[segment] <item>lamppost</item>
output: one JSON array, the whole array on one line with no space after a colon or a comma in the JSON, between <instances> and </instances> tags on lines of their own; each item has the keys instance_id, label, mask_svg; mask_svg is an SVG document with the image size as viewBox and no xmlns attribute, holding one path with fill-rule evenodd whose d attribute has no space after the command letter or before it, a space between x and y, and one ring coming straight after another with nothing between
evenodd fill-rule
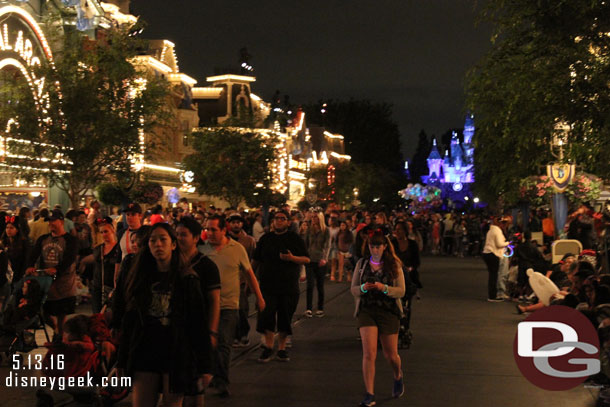
<instances>
[{"instance_id":1,"label":"lamppost","mask_svg":"<svg viewBox=\"0 0 610 407\"><path fill-rule=\"evenodd\" d=\"M567 220L568 210L568 203L564 192L568 185L572 181L575 171L575 165L570 163L565 163L564 149L568 142L569 134L572 128L569 124L564 121L559 121L555 124L550 146L551 154L559 161L556 163L550 163L547 167L547 175L552 180L555 191L552 198L552 208L556 235L562 230Z\"/></svg>"}]
</instances>

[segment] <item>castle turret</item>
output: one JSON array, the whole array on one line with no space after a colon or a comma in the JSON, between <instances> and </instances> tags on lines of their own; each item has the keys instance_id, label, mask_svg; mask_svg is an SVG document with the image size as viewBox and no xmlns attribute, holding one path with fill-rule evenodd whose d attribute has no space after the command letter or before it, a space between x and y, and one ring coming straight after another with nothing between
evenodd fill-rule
<instances>
[{"instance_id":1,"label":"castle turret","mask_svg":"<svg viewBox=\"0 0 610 407\"><path fill-rule=\"evenodd\" d=\"M431 151L427 160L429 171L429 180L435 180L440 178L441 172L442 159L437 147L436 139L433 139L433 145Z\"/></svg>"},{"instance_id":2,"label":"castle turret","mask_svg":"<svg viewBox=\"0 0 610 407\"><path fill-rule=\"evenodd\" d=\"M466 163L473 164L473 155L474 147L472 143L472 139L474 135L475 130L474 119L474 115L468 113L465 123L463 133L464 138L463 143L463 147L465 154Z\"/></svg>"}]
</instances>

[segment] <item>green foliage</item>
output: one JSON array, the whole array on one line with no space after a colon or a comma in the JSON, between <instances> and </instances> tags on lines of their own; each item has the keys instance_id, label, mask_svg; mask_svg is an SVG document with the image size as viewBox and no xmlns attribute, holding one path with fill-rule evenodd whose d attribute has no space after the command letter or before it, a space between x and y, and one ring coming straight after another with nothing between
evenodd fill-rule
<instances>
[{"instance_id":1,"label":"green foliage","mask_svg":"<svg viewBox=\"0 0 610 407\"><path fill-rule=\"evenodd\" d=\"M353 188L357 187L360 191L359 200L368 205L372 204L374 199L391 206L399 201L398 191L406 186L407 180L404 174L404 162L400 149L400 134L397 125L392 116L392 105L385 103L375 103L368 100L359 100L351 99L347 101L325 101L324 113L322 113L322 102L305 106L306 117L309 124L315 123L344 136L346 153L352 156L351 163L343 168L337 167L336 174L335 196L330 199L342 204L353 201ZM326 183L326 175L314 173L314 177L324 179L318 184L322 189ZM328 196L327 191L323 191L321 195Z\"/></svg>"},{"instance_id":2,"label":"green foliage","mask_svg":"<svg viewBox=\"0 0 610 407\"><path fill-rule=\"evenodd\" d=\"M314 167L307 176L316 180L315 192L319 199L326 199L341 205L351 204L356 199L366 206L379 205L385 205L389 207L393 207L401 202L402 198L398 195L398 191L404 187L403 179L397 177L387 169L371 164L351 164L336 165L335 176L335 184L328 185L326 167ZM353 193L357 187L358 197ZM334 188L335 193L331 194Z\"/></svg>"},{"instance_id":3,"label":"green foliage","mask_svg":"<svg viewBox=\"0 0 610 407\"><path fill-rule=\"evenodd\" d=\"M120 206L129 201L136 202L148 205L153 205L160 201L163 197L163 189L160 183L148 181L141 181L134 184L132 188L127 191L119 183L100 183L95 189L96 195L100 201L106 205Z\"/></svg>"},{"instance_id":4,"label":"green foliage","mask_svg":"<svg viewBox=\"0 0 610 407\"><path fill-rule=\"evenodd\" d=\"M260 188L251 196L246 198L247 205L253 208L257 208L266 205L274 207L280 207L285 204L287 200L285 195L275 191L268 189L264 189Z\"/></svg>"},{"instance_id":5,"label":"green foliage","mask_svg":"<svg viewBox=\"0 0 610 407\"><path fill-rule=\"evenodd\" d=\"M84 194L108 178L124 178L132 173L130 157L140 152L139 130L143 129L147 134L147 148L157 144L154 129L164 124L168 117L166 98L168 87L164 79L141 73L129 62L142 46L141 42L128 35L127 29L112 28L106 31L105 36L94 42L72 27L66 26L61 33L51 32L48 36L59 46L54 52L54 65L44 62L35 75L46 79L41 103L35 104L31 90L19 79L5 77L0 96L0 123L6 123L11 118L16 118L18 124L11 126L9 133L12 138L30 141L30 144L9 142L8 149L19 157L7 158L7 164L21 166L16 170L21 178L34 179L41 175L40 168L45 168L45 176L50 184L54 184L68 193L73 203L77 203ZM146 88L139 92L132 92L139 79L146 79ZM61 23L55 22L47 25L61 28Z\"/></svg>"},{"instance_id":6,"label":"green foliage","mask_svg":"<svg viewBox=\"0 0 610 407\"><path fill-rule=\"evenodd\" d=\"M100 183L96 188L96 196L103 204L107 205L120 206L127 198L125 194L122 189L118 186L114 184L110 183Z\"/></svg>"},{"instance_id":7,"label":"green foliage","mask_svg":"<svg viewBox=\"0 0 610 407\"><path fill-rule=\"evenodd\" d=\"M422 129L418 136L418 143L414 154L411 161L410 170L411 179L415 182L421 182L421 176L428 175L429 170L428 168L427 159L430 153L431 149L431 143L426 132Z\"/></svg>"},{"instance_id":8,"label":"green foliage","mask_svg":"<svg viewBox=\"0 0 610 407\"><path fill-rule=\"evenodd\" d=\"M392 105L385 103L374 103L368 100L359 100L351 99L347 101L326 101L325 113L321 113L322 108L321 103L304 106L308 123L321 125L333 132L342 134L345 138L345 149L347 154L351 155L353 162L358 164L362 163L378 165L398 173L402 171L405 162L400 152L400 135L397 124L393 119Z\"/></svg>"},{"instance_id":9,"label":"green foliage","mask_svg":"<svg viewBox=\"0 0 610 407\"><path fill-rule=\"evenodd\" d=\"M610 178L610 89L608 82L610 75L610 38L606 33L610 32L610 7L602 0L547 0L541 1L519 0L512 1L490 0L482 12L482 19L494 24L491 50L469 73L467 79L467 108L476 114L477 131L474 138L476 190L484 200L492 203L502 194L508 202L517 199L520 179L540 172L541 167L554 159L548 150L555 123L564 121L572 126L569 138L567 157L588 172L593 173L606 179Z\"/></svg>"},{"instance_id":10,"label":"green foliage","mask_svg":"<svg viewBox=\"0 0 610 407\"><path fill-rule=\"evenodd\" d=\"M271 172L270 165L275 158L274 142L273 138L265 138L259 133L251 132L246 129L225 126L213 128L202 129L192 135L192 146L195 152L184 159L183 164L184 169L194 172L194 179L193 184L196 188L198 193L220 197L230 203L232 207L237 207L242 201L251 199L255 193L269 189L271 182Z\"/></svg>"},{"instance_id":11,"label":"green foliage","mask_svg":"<svg viewBox=\"0 0 610 407\"><path fill-rule=\"evenodd\" d=\"M552 195L556 193L553 181L546 175L541 176L530 176L520 181L519 200L521 202L525 201L536 206L550 204ZM599 197L601 192L602 182L597 178L580 174L575 176L564 192L568 200L572 205L577 206L583 203L593 201ZM519 202L508 202L514 205Z\"/></svg>"}]
</instances>

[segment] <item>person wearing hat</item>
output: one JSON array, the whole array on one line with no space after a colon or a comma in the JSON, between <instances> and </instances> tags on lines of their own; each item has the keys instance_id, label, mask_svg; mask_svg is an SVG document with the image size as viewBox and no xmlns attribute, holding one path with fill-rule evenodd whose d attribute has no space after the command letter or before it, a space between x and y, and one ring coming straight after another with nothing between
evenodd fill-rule
<instances>
[{"instance_id":1,"label":"person wearing hat","mask_svg":"<svg viewBox=\"0 0 610 407\"><path fill-rule=\"evenodd\" d=\"M40 236L44 235L49 233L49 224L48 222L49 212L48 208L44 207L40 209L38 215L38 219L32 222L30 229L30 234L29 236L32 242L36 242Z\"/></svg>"},{"instance_id":2,"label":"person wearing hat","mask_svg":"<svg viewBox=\"0 0 610 407\"><path fill-rule=\"evenodd\" d=\"M131 244L130 236L136 233L138 229L142 226L142 208L138 203L134 202L127 205L127 206L123 211L124 218L128 228L124 228L117 233L117 240L119 243L119 261L115 268L115 281L117 280L120 269L120 262L129 254L135 253L135 249Z\"/></svg>"},{"instance_id":3,"label":"person wearing hat","mask_svg":"<svg viewBox=\"0 0 610 407\"><path fill-rule=\"evenodd\" d=\"M26 265L26 261L31 250L31 246L29 240L21 231L21 218L18 216L5 216L5 231L2 237L2 244L8 255L9 262L13 271L13 283L18 282L24 276Z\"/></svg>"},{"instance_id":4,"label":"person wearing hat","mask_svg":"<svg viewBox=\"0 0 610 407\"><path fill-rule=\"evenodd\" d=\"M67 233L64 228L64 216L60 209L54 209L48 219L50 233L43 235L37 240L31 255L27 261L26 275L33 274L40 270L47 275L56 277L49 290L47 300L44 305L44 312L50 316L48 320L53 327L55 333L54 340L61 340L63 332L63 324L66 316L75 312L76 300L76 261L78 249L78 243L77 238Z\"/></svg>"}]
</instances>

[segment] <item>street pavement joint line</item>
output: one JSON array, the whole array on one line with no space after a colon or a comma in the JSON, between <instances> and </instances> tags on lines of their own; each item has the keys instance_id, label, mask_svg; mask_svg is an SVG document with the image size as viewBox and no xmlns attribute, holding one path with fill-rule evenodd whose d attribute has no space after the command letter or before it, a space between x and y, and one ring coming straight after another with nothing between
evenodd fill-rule
<instances>
[{"instance_id":1,"label":"street pavement joint line","mask_svg":"<svg viewBox=\"0 0 610 407\"><path fill-rule=\"evenodd\" d=\"M244 362L244 361L248 360L248 356L254 352L260 349L262 343L260 343L243 352L231 360L230 366L237 366ZM346 287L345 289L341 290L336 294L325 301L326 305L332 302L345 293L350 291L350 287ZM292 323L292 326L295 327L300 324L302 320L308 319L301 315ZM276 335L277 338L277 332Z\"/></svg>"}]
</instances>

